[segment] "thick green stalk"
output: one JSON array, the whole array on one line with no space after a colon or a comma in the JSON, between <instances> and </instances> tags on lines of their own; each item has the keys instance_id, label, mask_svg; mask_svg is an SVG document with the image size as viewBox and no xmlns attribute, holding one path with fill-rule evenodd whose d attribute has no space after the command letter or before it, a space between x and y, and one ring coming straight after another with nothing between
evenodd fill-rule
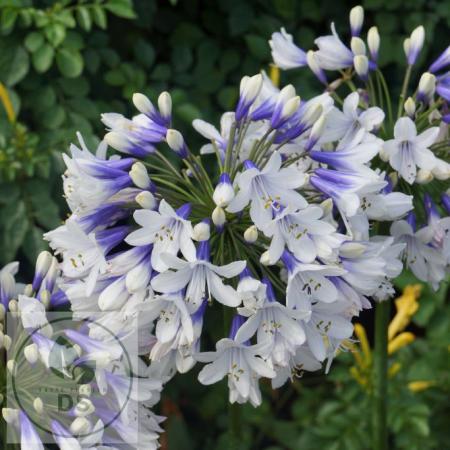
<instances>
[{"instance_id":1,"label":"thick green stalk","mask_svg":"<svg viewBox=\"0 0 450 450\"><path fill-rule=\"evenodd\" d=\"M387 392L388 381L387 377L388 359L387 349L388 343L388 330L390 307L389 301L385 301L376 304L375 313L375 345L373 357L373 380L372 403L372 450L388 450L387 413L387 403L388 399Z\"/></svg>"}]
</instances>

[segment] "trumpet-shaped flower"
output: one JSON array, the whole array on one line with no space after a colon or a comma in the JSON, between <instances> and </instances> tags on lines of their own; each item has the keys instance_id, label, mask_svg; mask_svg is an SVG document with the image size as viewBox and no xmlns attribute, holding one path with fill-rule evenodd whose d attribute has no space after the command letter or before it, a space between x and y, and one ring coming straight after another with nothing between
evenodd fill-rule
<instances>
[{"instance_id":1,"label":"trumpet-shaped flower","mask_svg":"<svg viewBox=\"0 0 450 450\"><path fill-rule=\"evenodd\" d=\"M281 156L278 152L274 152L267 163L265 167L261 170L250 161L246 161L245 166L247 170L241 173L237 182L239 190L236 196L230 203L227 209L230 212L239 212L250 203L250 216L253 222L260 228L265 224L272 219L272 214L280 209L280 206L286 205L290 205L295 208L304 208L307 204L304 199L295 189L303 185L305 181L305 177L299 176L298 172L293 168L281 168L282 161Z\"/></svg>"},{"instance_id":2,"label":"trumpet-shaped flower","mask_svg":"<svg viewBox=\"0 0 450 450\"><path fill-rule=\"evenodd\" d=\"M417 136L416 124L408 117L402 117L396 123L394 129L394 138L385 142L383 150L388 156L391 166L398 171L399 175L411 185L416 178L417 171L417 167L422 169L432 171L436 164L436 159L433 153L429 148L436 140L439 132L439 127L434 127L430 128Z\"/></svg>"},{"instance_id":3,"label":"trumpet-shaped flower","mask_svg":"<svg viewBox=\"0 0 450 450\"><path fill-rule=\"evenodd\" d=\"M223 284L221 277L227 278L231 278L239 274L244 268L247 262L243 261L236 261L223 266L218 266L209 262L209 241L201 241L197 250L197 256L186 261L170 254L163 254L162 259L165 263L167 267L174 269L161 273L154 278L151 283L154 290L165 294L178 291L182 289L186 288L185 299L189 307L190 312L193 313L200 307L204 299L210 300L212 296L219 302L227 306L234 307L238 306L242 302L238 294L232 287Z\"/></svg>"}]
</instances>

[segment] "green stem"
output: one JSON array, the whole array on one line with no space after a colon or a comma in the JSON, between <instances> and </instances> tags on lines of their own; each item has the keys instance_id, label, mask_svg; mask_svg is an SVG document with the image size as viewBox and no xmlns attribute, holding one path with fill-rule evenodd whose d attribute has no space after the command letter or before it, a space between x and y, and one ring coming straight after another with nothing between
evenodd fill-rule
<instances>
[{"instance_id":1,"label":"green stem","mask_svg":"<svg viewBox=\"0 0 450 450\"><path fill-rule=\"evenodd\" d=\"M372 406L372 436L373 450L388 450L387 412L387 389L388 383L387 376L388 356L387 352L388 338L388 329L390 309L390 305L389 301L385 301L376 304L375 313L375 344L373 358L373 383Z\"/></svg>"},{"instance_id":2,"label":"green stem","mask_svg":"<svg viewBox=\"0 0 450 450\"><path fill-rule=\"evenodd\" d=\"M397 120L401 116L403 109L406 95L409 82L412 70L412 65L408 65L405 75L402 87L401 93L399 98L399 102L397 114Z\"/></svg>"}]
</instances>

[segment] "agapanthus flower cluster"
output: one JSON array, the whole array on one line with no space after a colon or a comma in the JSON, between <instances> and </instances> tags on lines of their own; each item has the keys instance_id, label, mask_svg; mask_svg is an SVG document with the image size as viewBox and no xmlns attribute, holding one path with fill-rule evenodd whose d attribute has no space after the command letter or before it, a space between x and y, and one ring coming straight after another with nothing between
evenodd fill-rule
<instances>
[{"instance_id":1,"label":"agapanthus flower cluster","mask_svg":"<svg viewBox=\"0 0 450 450\"><path fill-rule=\"evenodd\" d=\"M275 64L284 70L308 66L326 88L318 96L303 100L291 84L278 89L264 73L242 78L236 109L223 114L219 127L196 118L192 125L207 141L199 150L191 148L173 122L171 95L163 91L156 104L138 92L132 98L138 113L130 119L114 112L101 115L108 132L95 152L88 149L81 137L65 156L64 192L71 214L64 224L44 236L59 259L58 294L68 300L76 320L91 320L110 329L129 352L131 341L136 340L139 363L134 369L144 378L143 408L171 378L200 364L198 381L206 386L227 378L230 402L261 404L260 379L268 378L275 389L306 371L329 370L333 358L347 347L353 333L352 318L378 301L387 301L394 293L392 281L407 265L418 278L438 287L450 264L450 197L445 191L450 169L445 157L448 152L448 75L441 75L450 63L448 48L421 77L414 95L407 97L409 81L424 42L424 28L419 26L405 42L407 71L395 118L387 85L377 66L380 38L375 26L368 30L367 45L361 37L363 9L356 6L350 13L351 41L344 44L332 24L332 34L316 39L317 50L302 51L285 30L273 34L270 44ZM116 429L125 441L128 427L138 427L142 446L155 447L159 418L135 405L133 425L124 422ZM102 349L109 345L108 335L100 325L88 327L83 336L68 335L82 349L88 351L93 342ZM212 344L207 320L221 312L226 330L219 341Z\"/></svg>"}]
</instances>

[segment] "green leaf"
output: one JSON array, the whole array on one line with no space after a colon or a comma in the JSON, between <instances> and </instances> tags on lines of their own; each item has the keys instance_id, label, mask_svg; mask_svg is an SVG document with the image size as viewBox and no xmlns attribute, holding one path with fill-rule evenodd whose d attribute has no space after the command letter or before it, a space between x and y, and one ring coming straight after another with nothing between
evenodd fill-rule
<instances>
[{"instance_id":1,"label":"green leaf","mask_svg":"<svg viewBox=\"0 0 450 450\"><path fill-rule=\"evenodd\" d=\"M178 46L174 47L172 52L171 59L172 63L174 67L175 71L179 72L186 71L192 65L193 57L191 49L187 46Z\"/></svg>"},{"instance_id":2,"label":"green leaf","mask_svg":"<svg viewBox=\"0 0 450 450\"><path fill-rule=\"evenodd\" d=\"M84 47L84 41L82 36L80 33L73 31L68 31L67 34L63 44L65 48L73 50L82 50Z\"/></svg>"},{"instance_id":3,"label":"green leaf","mask_svg":"<svg viewBox=\"0 0 450 450\"><path fill-rule=\"evenodd\" d=\"M159 81L164 81L169 79L171 75L171 69L169 65L167 64L158 64L155 68L150 76L151 79Z\"/></svg>"},{"instance_id":4,"label":"green leaf","mask_svg":"<svg viewBox=\"0 0 450 450\"><path fill-rule=\"evenodd\" d=\"M31 202L33 215L37 222L46 229L51 229L57 227L60 223L58 207L50 195L48 184L42 180L35 179L29 181L25 186L30 202Z\"/></svg>"},{"instance_id":5,"label":"green leaf","mask_svg":"<svg viewBox=\"0 0 450 450\"><path fill-rule=\"evenodd\" d=\"M32 54L32 60L34 68L37 72L42 73L46 72L51 66L53 61L54 55L54 50L52 46L46 43L44 43L39 49Z\"/></svg>"},{"instance_id":6,"label":"green leaf","mask_svg":"<svg viewBox=\"0 0 450 450\"><path fill-rule=\"evenodd\" d=\"M183 120L188 123L191 123L194 119L203 117L202 116L201 112L195 105L188 103L184 103L186 104L179 105L175 110L177 115Z\"/></svg>"},{"instance_id":7,"label":"green leaf","mask_svg":"<svg viewBox=\"0 0 450 450\"><path fill-rule=\"evenodd\" d=\"M112 86L120 86L124 84L125 84L126 80L125 76L120 69L116 69L106 72L104 78L106 82L107 83Z\"/></svg>"},{"instance_id":8,"label":"green leaf","mask_svg":"<svg viewBox=\"0 0 450 450\"><path fill-rule=\"evenodd\" d=\"M291 17L295 17L295 13L296 13L295 9L295 4L296 4L295 0L273 0L273 2L276 12L281 15L284 19L290 19Z\"/></svg>"},{"instance_id":9,"label":"green leaf","mask_svg":"<svg viewBox=\"0 0 450 450\"><path fill-rule=\"evenodd\" d=\"M77 9L76 13L78 21L78 22L82 28L86 31L90 31L92 26L92 19L89 11L88 8L81 6L80 5Z\"/></svg>"},{"instance_id":10,"label":"green leaf","mask_svg":"<svg viewBox=\"0 0 450 450\"><path fill-rule=\"evenodd\" d=\"M43 235L44 231L37 226L30 226L28 231L23 242L22 247L24 253L30 264L34 265L39 253L45 250L48 250L48 246L47 242L43 239Z\"/></svg>"},{"instance_id":11,"label":"green leaf","mask_svg":"<svg viewBox=\"0 0 450 450\"><path fill-rule=\"evenodd\" d=\"M0 39L0 81L9 86L13 86L23 79L29 70L29 57L27 51L18 43L16 39L7 37Z\"/></svg>"},{"instance_id":12,"label":"green leaf","mask_svg":"<svg viewBox=\"0 0 450 450\"><path fill-rule=\"evenodd\" d=\"M83 67L83 59L80 52L76 50L66 48L62 48L57 50L56 55L56 61L59 69L61 73L65 76L69 78L73 78L78 76L82 73Z\"/></svg>"},{"instance_id":13,"label":"green leaf","mask_svg":"<svg viewBox=\"0 0 450 450\"><path fill-rule=\"evenodd\" d=\"M29 224L27 219L25 203L22 200L21 201L8 204L5 208L2 209L1 221L2 227L2 251L0 257L3 263L11 261L15 256L25 237Z\"/></svg>"},{"instance_id":14,"label":"green leaf","mask_svg":"<svg viewBox=\"0 0 450 450\"><path fill-rule=\"evenodd\" d=\"M133 8L131 0L108 0L104 6L108 10L115 15L120 17L127 18L131 19L136 17Z\"/></svg>"},{"instance_id":15,"label":"green leaf","mask_svg":"<svg viewBox=\"0 0 450 450\"><path fill-rule=\"evenodd\" d=\"M52 130L56 129L61 126L64 121L66 116L64 108L60 105L55 105L55 106L42 112L40 115L39 119L43 126L47 128Z\"/></svg>"},{"instance_id":16,"label":"green leaf","mask_svg":"<svg viewBox=\"0 0 450 450\"><path fill-rule=\"evenodd\" d=\"M86 96L89 92L90 88L88 80L84 77L73 78L75 79L62 78L58 81L64 93L69 96L73 97Z\"/></svg>"},{"instance_id":17,"label":"green leaf","mask_svg":"<svg viewBox=\"0 0 450 450\"><path fill-rule=\"evenodd\" d=\"M237 4L231 11L229 18L229 25L231 34L235 36L243 33L248 30L250 26L254 16L254 12L250 5L242 2Z\"/></svg>"},{"instance_id":18,"label":"green leaf","mask_svg":"<svg viewBox=\"0 0 450 450\"><path fill-rule=\"evenodd\" d=\"M73 28L76 26L76 22L73 16L73 13L71 9L65 8L67 9L61 9L57 14L53 15L57 22L64 26L68 28Z\"/></svg>"},{"instance_id":19,"label":"green leaf","mask_svg":"<svg viewBox=\"0 0 450 450\"><path fill-rule=\"evenodd\" d=\"M41 47L44 42L44 37L41 33L37 32L30 32L26 37L24 41L24 44L28 51L32 53L39 49Z\"/></svg>"},{"instance_id":20,"label":"green leaf","mask_svg":"<svg viewBox=\"0 0 450 450\"><path fill-rule=\"evenodd\" d=\"M9 30L13 27L18 16L18 10L14 8L5 8L2 12L0 25L2 30L6 30L5 31Z\"/></svg>"},{"instance_id":21,"label":"green leaf","mask_svg":"<svg viewBox=\"0 0 450 450\"><path fill-rule=\"evenodd\" d=\"M154 62L155 58L155 52L152 46L148 43L142 39L141 39L136 42L133 50L135 59L142 64L145 68L151 68Z\"/></svg>"},{"instance_id":22,"label":"green leaf","mask_svg":"<svg viewBox=\"0 0 450 450\"><path fill-rule=\"evenodd\" d=\"M105 12L101 6L96 4L92 6L92 14L95 24L99 27L103 29L106 29L107 25L107 17Z\"/></svg>"},{"instance_id":23,"label":"green leaf","mask_svg":"<svg viewBox=\"0 0 450 450\"><path fill-rule=\"evenodd\" d=\"M16 201L20 194L20 190L17 184L11 183L3 183L1 184L0 185L0 204L7 204Z\"/></svg>"},{"instance_id":24,"label":"green leaf","mask_svg":"<svg viewBox=\"0 0 450 450\"><path fill-rule=\"evenodd\" d=\"M64 40L66 36L66 28L62 25L58 23L52 23L44 28L44 33L47 39L54 47L58 47Z\"/></svg>"},{"instance_id":25,"label":"green leaf","mask_svg":"<svg viewBox=\"0 0 450 450\"><path fill-rule=\"evenodd\" d=\"M245 36L245 40L250 51L253 56L259 60L263 60L268 58L269 52L269 47L266 39L259 36L250 34Z\"/></svg>"}]
</instances>

